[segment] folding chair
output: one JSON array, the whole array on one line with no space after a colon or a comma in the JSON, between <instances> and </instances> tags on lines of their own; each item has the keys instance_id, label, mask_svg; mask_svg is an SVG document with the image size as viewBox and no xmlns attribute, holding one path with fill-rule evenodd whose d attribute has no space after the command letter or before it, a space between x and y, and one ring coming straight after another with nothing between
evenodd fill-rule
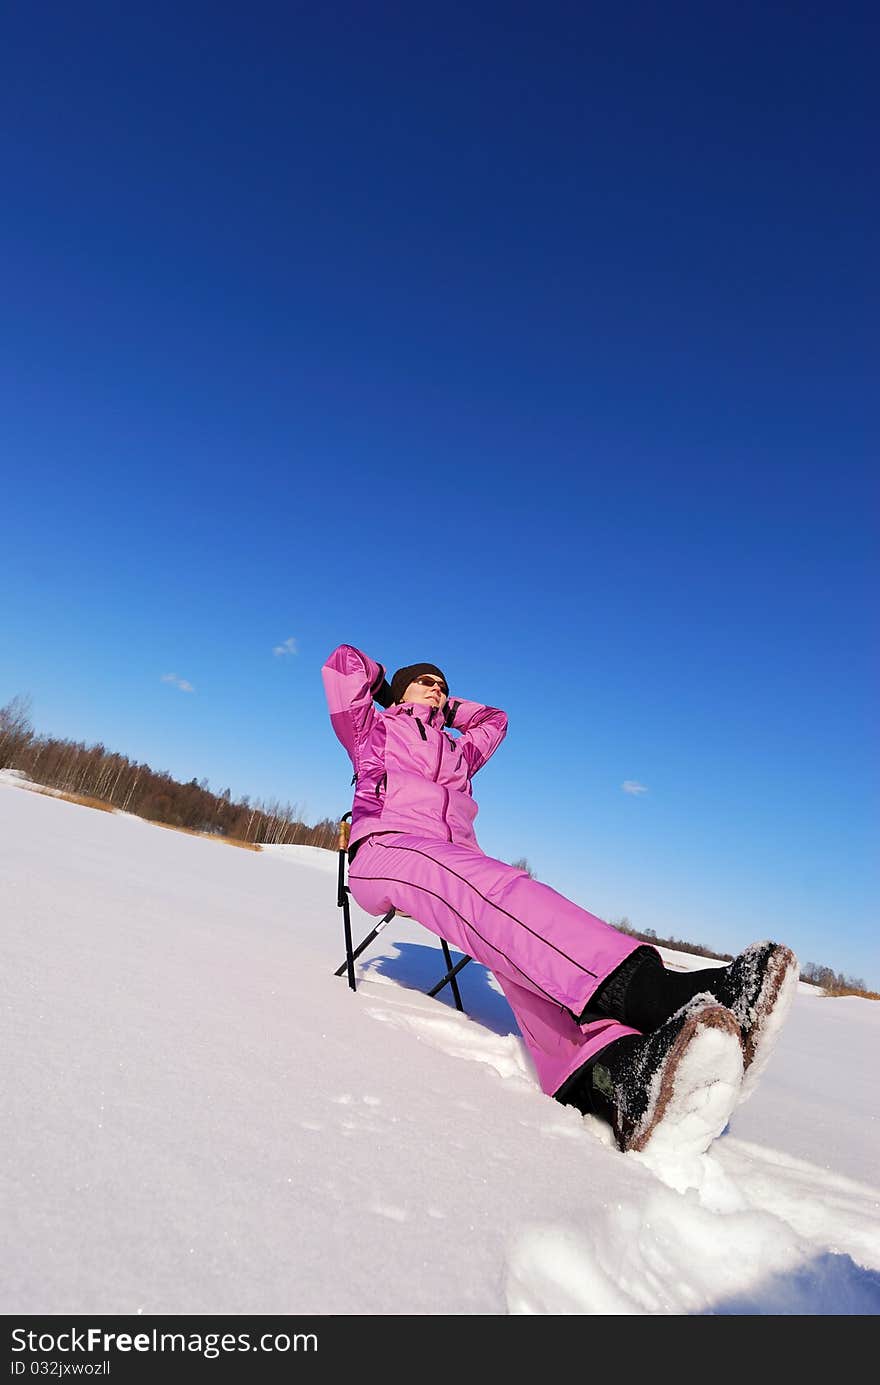
<instances>
[{"instance_id":1,"label":"folding chair","mask_svg":"<svg viewBox=\"0 0 880 1385\"><path fill-rule=\"evenodd\" d=\"M345 880L345 869L350 837L350 811L340 819L338 841L339 854L337 904L343 911L346 959L333 974L338 977L347 971L349 988L356 991L354 963L398 912L392 907L355 949L352 945L352 939L349 901L350 889ZM447 969L446 973L427 994L431 997L436 997L446 984L450 984L456 1008L460 1011L464 1010L456 976L472 959L466 953L454 966L447 941L440 937L443 954Z\"/></svg>"}]
</instances>

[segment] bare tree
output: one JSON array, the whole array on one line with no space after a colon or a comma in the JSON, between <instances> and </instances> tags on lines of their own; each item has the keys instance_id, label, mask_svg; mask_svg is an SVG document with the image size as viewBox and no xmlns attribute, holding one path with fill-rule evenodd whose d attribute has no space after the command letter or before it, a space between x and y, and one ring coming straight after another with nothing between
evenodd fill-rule
<instances>
[{"instance_id":1,"label":"bare tree","mask_svg":"<svg viewBox=\"0 0 880 1385\"><path fill-rule=\"evenodd\" d=\"M12 767L23 749L33 740L33 729L30 718L32 707L32 700L30 696L16 695L10 702L0 709L0 768Z\"/></svg>"},{"instance_id":2,"label":"bare tree","mask_svg":"<svg viewBox=\"0 0 880 1385\"><path fill-rule=\"evenodd\" d=\"M522 857L511 863L512 868L525 871L530 878L534 879L536 878L535 873L529 864L526 858Z\"/></svg>"}]
</instances>

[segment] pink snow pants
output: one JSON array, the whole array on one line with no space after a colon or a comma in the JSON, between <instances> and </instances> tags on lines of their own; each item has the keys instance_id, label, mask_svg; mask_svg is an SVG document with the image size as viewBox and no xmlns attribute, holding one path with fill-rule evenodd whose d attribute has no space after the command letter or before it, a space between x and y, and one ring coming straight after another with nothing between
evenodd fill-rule
<instances>
[{"instance_id":1,"label":"pink snow pants","mask_svg":"<svg viewBox=\"0 0 880 1385\"><path fill-rule=\"evenodd\" d=\"M641 943L621 933L522 870L487 856L478 848L392 831L362 840L348 871L351 892L358 905L371 915L381 915L393 906L493 971L509 1003L533 1061L542 1090L551 1096L576 1069L614 1040L639 1031L597 1014L577 1023L598 985Z\"/></svg>"}]
</instances>

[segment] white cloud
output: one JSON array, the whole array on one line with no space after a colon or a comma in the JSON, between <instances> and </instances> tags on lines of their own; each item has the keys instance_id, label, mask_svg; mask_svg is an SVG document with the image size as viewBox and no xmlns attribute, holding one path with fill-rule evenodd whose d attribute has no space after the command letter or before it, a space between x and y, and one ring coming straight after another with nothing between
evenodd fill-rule
<instances>
[{"instance_id":1,"label":"white cloud","mask_svg":"<svg viewBox=\"0 0 880 1385\"><path fill-rule=\"evenodd\" d=\"M274 656L283 656L296 654L298 652L297 643L295 639L291 637L286 640L283 644L274 647L273 652Z\"/></svg>"},{"instance_id":2,"label":"white cloud","mask_svg":"<svg viewBox=\"0 0 880 1385\"><path fill-rule=\"evenodd\" d=\"M179 678L176 674L163 675L161 681L172 684L178 688L181 692L195 692L194 686L186 680Z\"/></svg>"},{"instance_id":3,"label":"white cloud","mask_svg":"<svg viewBox=\"0 0 880 1385\"><path fill-rule=\"evenodd\" d=\"M635 781L628 780L623 782L622 789L625 793L636 796L649 792L647 787Z\"/></svg>"}]
</instances>

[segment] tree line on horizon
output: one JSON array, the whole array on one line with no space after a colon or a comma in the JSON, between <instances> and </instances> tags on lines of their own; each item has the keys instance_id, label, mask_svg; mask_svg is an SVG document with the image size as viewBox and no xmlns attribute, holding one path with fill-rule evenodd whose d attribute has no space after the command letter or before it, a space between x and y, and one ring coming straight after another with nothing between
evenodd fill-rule
<instances>
[{"instance_id":1,"label":"tree line on horizon","mask_svg":"<svg viewBox=\"0 0 880 1385\"><path fill-rule=\"evenodd\" d=\"M207 779L180 782L165 771L156 771L100 744L92 745L36 734L30 721L30 699L17 696L0 709L0 769L15 769L34 781L70 795L87 798L155 822L222 837L254 846L301 844L336 850L338 846L338 821L326 818L310 827L299 818L296 805L251 800L248 795L234 802L228 788L217 794L209 789ZM857 993L880 1000L861 978L847 977L826 965L809 962L801 969L801 979L832 994ZM612 921L612 926L644 942L722 961L732 961L732 955L676 938L658 937L654 929L636 930L626 916ZM536 878L526 858L521 858L512 864Z\"/></svg>"},{"instance_id":2,"label":"tree line on horizon","mask_svg":"<svg viewBox=\"0 0 880 1385\"><path fill-rule=\"evenodd\" d=\"M870 991L862 978L847 976L826 965L808 962L801 967L800 980L836 995L856 993L872 999L880 999L880 994ZM641 941L655 945L727 962L733 961L733 955L719 952L699 944L692 943L671 937L659 937L655 930L649 928L643 931L636 930L627 917L611 921L613 927Z\"/></svg>"},{"instance_id":3,"label":"tree line on horizon","mask_svg":"<svg viewBox=\"0 0 880 1385\"><path fill-rule=\"evenodd\" d=\"M19 696L0 709L0 769L16 769L33 781L71 795L91 799L159 823L255 845L307 845L337 849L338 822L325 818L311 827L301 820L296 804L251 800L249 796L233 802L229 788L217 794L209 789L207 779L180 782L166 771L158 771L98 744L92 745L35 733L30 720L30 701Z\"/></svg>"}]
</instances>

